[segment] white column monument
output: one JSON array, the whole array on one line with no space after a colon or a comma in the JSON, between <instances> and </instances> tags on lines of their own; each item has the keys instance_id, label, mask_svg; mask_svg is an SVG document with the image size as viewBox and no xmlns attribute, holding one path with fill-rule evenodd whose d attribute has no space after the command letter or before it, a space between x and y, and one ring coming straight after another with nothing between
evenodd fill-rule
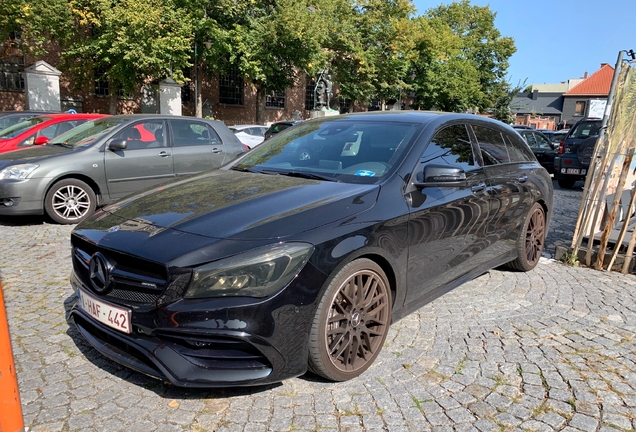
<instances>
[{"instance_id":1,"label":"white column monument","mask_svg":"<svg viewBox=\"0 0 636 432\"><path fill-rule=\"evenodd\" d=\"M59 78L62 73L45 61L37 61L36 63L26 68L24 72L25 76L26 109L30 110L61 111Z\"/></svg>"}]
</instances>

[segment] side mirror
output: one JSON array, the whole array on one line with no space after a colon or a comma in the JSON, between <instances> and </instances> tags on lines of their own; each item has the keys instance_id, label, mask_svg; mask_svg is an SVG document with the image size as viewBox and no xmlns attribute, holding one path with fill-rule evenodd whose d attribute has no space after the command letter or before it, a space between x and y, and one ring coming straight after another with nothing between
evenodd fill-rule
<instances>
[{"instance_id":1,"label":"side mirror","mask_svg":"<svg viewBox=\"0 0 636 432\"><path fill-rule=\"evenodd\" d=\"M440 187L460 187L465 185L466 177L464 170L461 168L456 166L444 165L430 164L425 166L423 170L417 173L416 179L414 185L419 188L429 187L433 186Z\"/></svg>"},{"instance_id":2,"label":"side mirror","mask_svg":"<svg viewBox=\"0 0 636 432\"><path fill-rule=\"evenodd\" d=\"M111 141L108 145L108 149L112 151L123 150L127 149L127 144L126 140L118 139L120 140L115 140Z\"/></svg>"},{"instance_id":3,"label":"side mirror","mask_svg":"<svg viewBox=\"0 0 636 432\"><path fill-rule=\"evenodd\" d=\"M34 145L42 145L47 143L51 140L47 137L45 136L40 136L36 138L34 142Z\"/></svg>"}]
</instances>

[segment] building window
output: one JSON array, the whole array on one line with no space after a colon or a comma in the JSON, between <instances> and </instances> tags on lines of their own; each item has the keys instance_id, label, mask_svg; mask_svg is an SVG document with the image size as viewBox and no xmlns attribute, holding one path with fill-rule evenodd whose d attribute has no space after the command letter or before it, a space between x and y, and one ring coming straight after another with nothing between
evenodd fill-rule
<instances>
[{"instance_id":1,"label":"building window","mask_svg":"<svg viewBox=\"0 0 636 432\"><path fill-rule=\"evenodd\" d=\"M20 91L24 91L25 86L23 74L25 63L23 53L21 47L21 34L18 32L12 32L9 38L0 45L0 90Z\"/></svg>"},{"instance_id":2,"label":"building window","mask_svg":"<svg viewBox=\"0 0 636 432\"><path fill-rule=\"evenodd\" d=\"M286 94L284 90L283 92L274 91L270 94L266 95L266 107L273 108L282 109L286 108L285 107Z\"/></svg>"},{"instance_id":3,"label":"building window","mask_svg":"<svg viewBox=\"0 0 636 432\"><path fill-rule=\"evenodd\" d=\"M586 102L584 101L577 101L575 105L575 110L574 114L580 116L581 116L585 115L586 106Z\"/></svg>"},{"instance_id":4,"label":"building window","mask_svg":"<svg viewBox=\"0 0 636 432\"><path fill-rule=\"evenodd\" d=\"M186 80L182 87L181 88L181 96L182 102L190 102L191 100L192 86L196 84L190 79L191 77L191 70L188 69L183 71L184 77Z\"/></svg>"},{"instance_id":5,"label":"building window","mask_svg":"<svg viewBox=\"0 0 636 432\"><path fill-rule=\"evenodd\" d=\"M382 109L381 102L382 101L378 98L374 98L373 100L372 98L368 106L368 111L378 111Z\"/></svg>"},{"instance_id":6,"label":"building window","mask_svg":"<svg viewBox=\"0 0 636 432\"><path fill-rule=\"evenodd\" d=\"M351 108L349 99L338 97L339 110L340 114L345 114L350 112L350 108Z\"/></svg>"},{"instance_id":7,"label":"building window","mask_svg":"<svg viewBox=\"0 0 636 432\"><path fill-rule=\"evenodd\" d=\"M106 67L98 67L94 69L95 87L94 94L97 96L109 96L109 85L108 80L106 76Z\"/></svg>"},{"instance_id":8,"label":"building window","mask_svg":"<svg viewBox=\"0 0 636 432\"><path fill-rule=\"evenodd\" d=\"M232 68L228 73L228 74L220 76L219 81L219 94L220 92L219 102L223 104L232 105L243 105L243 78L239 77L238 68Z\"/></svg>"},{"instance_id":9,"label":"building window","mask_svg":"<svg viewBox=\"0 0 636 432\"><path fill-rule=\"evenodd\" d=\"M305 110L310 111L314 109L315 99L315 77L307 75L306 78L305 106Z\"/></svg>"}]
</instances>

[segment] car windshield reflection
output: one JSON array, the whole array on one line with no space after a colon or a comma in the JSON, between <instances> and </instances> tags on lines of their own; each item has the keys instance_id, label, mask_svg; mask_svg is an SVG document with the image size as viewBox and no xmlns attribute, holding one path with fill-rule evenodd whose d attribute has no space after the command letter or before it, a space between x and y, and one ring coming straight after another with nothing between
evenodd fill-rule
<instances>
[{"instance_id":1,"label":"car windshield reflection","mask_svg":"<svg viewBox=\"0 0 636 432\"><path fill-rule=\"evenodd\" d=\"M128 120L124 118L110 117L96 120L88 121L81 125L69 131L54 138L55 139L48 144L50 145L61 145L67 147L74 148L92 144L98 137L120 125Z\"/></svg>"},{"instance_id":2,"label":"car windshield reflection","mask_svg":"<svg viewBox=\"0 0 636 432\"><path fill-rule=\"evenodd\" d=\"M411 145L419 129L417 125L406 123L379 123L347 120L327 120L308 122L290 129L272 138L256 148L231 168L235 170L266 173L354 183L375 183L389 173L394 166L400 161L405 149Z\"/></svg>"}]
</instances>

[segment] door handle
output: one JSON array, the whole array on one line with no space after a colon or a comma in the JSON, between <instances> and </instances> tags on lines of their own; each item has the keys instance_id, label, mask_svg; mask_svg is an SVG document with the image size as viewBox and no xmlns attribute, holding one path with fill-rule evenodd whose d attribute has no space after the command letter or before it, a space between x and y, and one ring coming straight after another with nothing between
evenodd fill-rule
<instances>
[{"instance_id":1,"label":"door handle","mask_svg":"<svg viewBox=\"0 0 636 432\"><path fill-rule=\"evenodd\" d=\"M521 183L525 183L528 179L529 178L525 175L521 176L523 177L518 178L518 181Z\"/></svg>"},{"instance_id":2,"label":"door handle","mask_svg":"<svg viewBox=\"0 0 636 432\"><path fill-rule=\"evenodd\" d=\"M162 151L157 155L161 157L166 157L170 156L170 153L169 153L165 151Z\"/></svg>"},{"instance_id":3,"label":"door handle","mask_svg":"<svg viewBox=\"0 0 636 432\"><path fill-rule=\"evenodd\" d=\"M214 154L217 154L222 153L222 149L214 148L213 148L211 152Z\"/></svg>"},{"instance_id":4,"label":"door handle","mask_svg":"<svg viewBox=\"0 0 636 432\"><path fill-rule=\"evenodd\" d=\"M486 184L483 182L480 183L472 186L471 189L472 192L480 192L485 190L486 188Z\"/></svg>"}]
</instances>

